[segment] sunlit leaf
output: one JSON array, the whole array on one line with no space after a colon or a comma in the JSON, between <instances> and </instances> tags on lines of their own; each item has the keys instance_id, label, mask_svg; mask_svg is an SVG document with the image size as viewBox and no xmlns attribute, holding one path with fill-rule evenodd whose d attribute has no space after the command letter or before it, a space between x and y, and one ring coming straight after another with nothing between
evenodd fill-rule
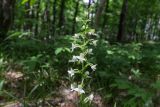
<instances>
[{"instance_id":1,"label":"sunlit leaf","mask_svg":"<svg viewBox=\"0 0 160 107\"><path fill-rule=\"evenodd\" d=\"M57 48L55 51L56 56L57 55L63 51L63 48Z\"/></svg>"}]
</instances>

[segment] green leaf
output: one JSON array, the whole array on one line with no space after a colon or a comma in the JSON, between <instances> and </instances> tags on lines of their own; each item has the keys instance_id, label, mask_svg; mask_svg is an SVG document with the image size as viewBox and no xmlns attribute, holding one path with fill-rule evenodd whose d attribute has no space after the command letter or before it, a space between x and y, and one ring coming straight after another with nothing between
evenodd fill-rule
<instances>
[{"instance_id":1,"label":"green leaf","mask_svg":"<svg viewBox=\"0 0 160 107\"><path fill-rule=\"evenodd\" d=\"M109 50L106 52L110 55L114 53L113 51Z\"/></svg>"},{"instance_id":2,"label":"green leaf","mask_svg":"<svg viewBox=\"0 0 160 107\"><path fill-rule=\"evenodd\" d=\"M30 0L22 0L21 4L23 5L29 1Z\"/></svg>"},{"instance_id":3,"label":"green leaf","mask_svg":"<svg viewBox=\"0 0 160 107\"><path fill-rule=\"evenodd\" d=\"M36 0L31 0L30 3L31 6L35 4Z\"/></svg>"},{"instance_id":4,"label":"green leaf","mask_svg":"<svg viewBox=\"0 0 160 107\"><path fill-rule=\"evenodd\" d=\"M115 101L114 106L115 107L117 107L117 103Z\"/></svg>"},{"instance_id":5,"label":"green leaf","mask_svg":"<svg viewBox=\"0 0 160 107\"><path fill-rule=\"evenodd\" d=\"M32 89L28 95L29 98L35 90L39 87L39 84L38 84L36 85L35 85L33 89Z\"/></svg>"},{"instance_id":6,"label":"green leaf","mask_svg":"<svg viewBox=\"0 0 160 107\"><path fill-rule=\"evenodd\" d=\"M56 56L57 55L60 54L63 50L63 48L57 48L55 51Z\"/></svg>"},{"instance_id":7,"label":"green leaf","mask_svg":"<svg viewBox=\"0 0 160 107\"><path fill-rule=\"evenodd\" d=\"M117 78L116 83L119 89L127 89L131 88L131 84L127 81L119 79L118 80Z\"/></svg>"},{"instance_id":8,"label":"green leaf","mask_svg":"<svg viewBox=\"0 0 160 107\"><path fill-rule=\"evenodd\" d=\"M64 50L70 53L72 51L68 48L64 48Z\"/></svg>"},{"instance_id":9,"label":"green leaf","mask_svg":"<svg viewBox=\"0 0 160 107\"><path fill-rule=\"evenodd\" d=\"M133 55L129 55L128 58L131 59L135 60L137 58Z\"/></svg>"},{"instance_id":10,"label":"green leaf","mask_svg":"<svg viewBox=\"0 0 160 107\"><path fill-rule=\"evenodd\" d=\"M36 0L30 0L30 3L31 6L35 4ZM20 3L23 5L29 1L29 0L24 0Z\"/></svg>"},{"instance_id":11,"label":"green leaf","mask_svg":"<svg viewBox=\"0 0 160 107\"><path fill-rule=\"evenodd\" d=\"M0 82L0 90L1 92L3 87L4 81L5 80L3 80L1 81Z\"/></svg>"},{"instance_id":12,"label":"green leaf","mask_svg":"<svg viewBox=\"0 0 160 107\"><path fill-rule=\"evenodd\" d=\"M152 84L152 86L156 89L160 89L160 80L157 80L156 83Z\"/></svg>"}]
</instances>

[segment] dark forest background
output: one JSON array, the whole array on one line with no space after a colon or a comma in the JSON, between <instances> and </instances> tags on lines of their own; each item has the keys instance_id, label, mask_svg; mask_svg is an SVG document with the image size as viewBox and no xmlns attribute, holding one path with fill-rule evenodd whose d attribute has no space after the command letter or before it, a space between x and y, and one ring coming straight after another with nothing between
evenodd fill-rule
<instances>
[{"instance_id":1,"label":"dark forest background","mask_svg":"<svg viewBox=\"0 0 160 107\"><path fill-rule=\"evenodd\" d=\"M42 105L49 100L46 99L59 96L58 91L62 87L69 88L71 84L76 83L79 90L74 91L85 91L85 94L78 94L79 100L75 103L79 107L160 107L160 22L160 0L0 0L0 106L5 107L6 103L14 101L17 101L27 107L30 107L32 103L36 103L35 107L39 107L38 102L42 100ZM97 94L102 100L98 104L92 101L86 100L87 96L92 93L95 95L93 100ZM48 103L47 107L53 106L52 104ZM66 107L73 107L71 106L63 106Z\"/></svg>"}]
</instances>

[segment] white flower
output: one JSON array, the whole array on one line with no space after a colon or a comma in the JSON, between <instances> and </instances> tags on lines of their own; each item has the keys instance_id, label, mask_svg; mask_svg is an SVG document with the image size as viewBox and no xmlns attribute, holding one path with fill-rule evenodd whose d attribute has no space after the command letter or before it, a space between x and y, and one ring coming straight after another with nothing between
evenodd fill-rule
<instances>
[{"instance_id":1,"label":"white flower","mask_svg":"<svg viewBox=\"0 0 160 107\"><path fill-rule=\"evenodd\" d=\"M81 52L79 56L77 56L77 59L81 62L85 61L87 59L84 58L84 54L82 53Z\"/></svg>"},{"instance_id":2,"label":"white flower","mask_svg":"<svg viewBox=\"0 0 160 107\"><path fill-rule=\"evenodd\" d=\"M73 56L71 60L68 61L70 62L74 62L78 61L82 62L86 60L84 57L84 54L82 53L81 52L79 56Z\"/></svg>"},{"instance_id":3,"label":"white flower","mask_svg":"<svg viewBox=\"0 0 160 107\"><path fill-rule=\"evenodd\" d=\"M92 32L88 32L89 35L94 35L94 33Z\"/></svg>"},{"instance_id":4,"label":"white flower","mask_svg":"<svg viewBox=\"0 0 160 107\"><path fill-rule=\"evenodd\" d=\"M73 55L72 59L68 61L70 62L74 62L78 61L78 60L77 56Z\"/></svg>"},{"instance_id":5,"label":"white flower","mask_svg":"<svg viewBox=\"0 0 160 107\"><path fill-rule=\"evenodd\" d=\"M72 43L71 51L73 52L75 48L79 47L77 46L79 45L75 44Z\"/></svg>"},{"instance_id":6,"label":"white flower","mask_svg":"<svg viewBox=\"0 0 160 107\"><path fill-rule=\"evenodd\" d=\"M72 84L71 85L71 91L72 91L78 86L74 83Z\"/></svg>"},{"instance_id":7,"label":"white flower","mask_svg":"<svg viewBox=\"0 0 160 107\"><path fill-rule=\"evenodd\" d=\"M93 92L92 94L88 96L89 100L91 100L92 101L94 97Z\"/></svg>"},{"instance_id":8,"label":"white flower","mask_svg":"<svg viewBox=\"0 0 160 107\"><path fill-rule=\"evenodd\" d=\"M99 40L93 40L92 42L94 46L97 46L97 41Z\"/></svg>"},{"instance_id":9,"label":"white flower","mask_svg":"<svg viewBox=\"0 0 160 107\"><path fill-rule=\"evenodd\" d=\"M88 96L88 97L90 101L92 101L94 97L93 93Z\"/></svg>"},{"instance_id":10,"label":"white flower","mask_svg":"<svg viewBox=\"0 0 160 107\"><path fill-rule=\"evenodd\" d=\"M86 71L85 74L86 78L91 78L89 71Z\"/></svg>"},{"instance_id":11,"label":"white flower","mask_svg":"<svg viewBox=\"0 0 160 107\"><path fill-rule=\"evenodd\" d=\"M71 69L67 71L71 77L75 74L75 72L71 67Z\"/></svg>"},{"instance_id":12,"label":"white flower","mask_svg":"<svg viewBox=\"0 0 160 107\"><path fill-rule=\"evenodd\" d=\"M78 87L74 89L76 91L80 94L86 93L85 92L79 84Z\"/></svg>"},{"instance_id":13,"label":"white flower","mask_svg":"<svg viewBox=\"0 0 160 107\"><path fill-rule=\"evenodd\" d=\"M93 65L92 64L91 68L94 72L96 69L97 64Z\"/></svg>"},{"instance_id":14,"label":"white flower","mask_svg":"<svg viewBox=\"0 0 160 107\"><path fill-rule=\"evenodd\" d=\"M77 34L76 33L73 37L73 38L78 39L80 36Z\"/></svg>"},{"instance_id":15,"label":"white flower","mask_svg":"<svg viewBox=\"0 0 160 107\"><path fill-rule=\"evenodd\" d=\"M76 91L80 94L81 94L85 93L84 89L83 91L81 84L80 86L79 84L77 88L75 84L71 84L71 89L72 91Z\"/></svg>"},{"instance_id":16,"label":"white flower","mask_svg":"<svg viewBox=\"0 0 160 107\"><path fill-rule=\"evenodd\" d=\"M86 71L85 74L87 77L89 75L89 71Z\"/></svg>"},{"instance_id":17,"label":"white flower","mask_svg":"<svg viewBox=\"0 0 160 107\"><path fill-rule=\"evenodd\" d=\"M91 94L83 100L87 103L88 101L91 102L93 100L94 96L93 92L92 94Z\"/></svg>"},{"instance_id":18,"label":"white flower","mask_svg":"<svg viewBox=\"0 0 160 107\"><path fill-rule=\"evenodd\" d=\"M87 49L87 53L90 54L94 54L92 53L93 49Z\"/></svg>"}]
</instances>

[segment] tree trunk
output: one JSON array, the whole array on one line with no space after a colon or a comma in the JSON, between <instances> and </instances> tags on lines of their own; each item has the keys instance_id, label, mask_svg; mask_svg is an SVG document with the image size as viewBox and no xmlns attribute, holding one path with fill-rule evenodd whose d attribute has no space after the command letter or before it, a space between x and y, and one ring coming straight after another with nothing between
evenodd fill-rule
<instances>
[{"instance_id":1,"label":"tree trunk","mask_svg":"<svg viewBox=\"0 0 160 107\"><path fill-rule=\"evenodd\" d=\"M60 10L59 17L59 22L58 26L60 29L61 30L62 30L62 27L64 27L64 23L65 19L64 15L65 5L66 0L61 0ZM61 31L60 31L60 32L61 32Z\"/></svg>"},{"instance_id":2,"label":"tree trunk","mask_svg":"<svg viewBox=\"0 0 160 107\"><path fill-rule=\"evenodd\" d=\"M46 5L44 13L44 18L45 26L47 30L46 32L48 37L50 35L51 28L50 25L50 7L49 9L50 5L50 0L47 0L46 3ZM48 38L48 39L49 39L50 38Z\"/></svg>"},{"instance_id":3,"label":"tree trunk","mask_svg":"<svg viewBox=\"0 0 160 107\"><path fill-rule=\"evenodd\" d=\"M103 22L103 26L102 24L103 30L105 28L107 21L107 16L109 5L109 0L106 0L105 13L104 12Z\"/></svg>"},{"instance_id":4,"label":"tree trunk","mask_svg":"<svg viewBox=\"0 0 160 107\"><path fill-rule=\"evenodd\" d=\"M89 0L88 5L88 19L90 19L90 12L91 0Z\"/></svg>"},{"instance_id":5,"label":"tree trunk","mask_svg":"<svg viewBox=\"0 0 160 107\"><path fill-rule=\"evenodd\" d=\"M76 20L76 19L78 12L79 4L79 0L76 2L76 4L75 11L73 21L72 30L72 34L76 33L75 32Z\"/></svg>"},{"instance_id":6,"label":"tree trunk","mask_svg":"<svg viewBox=\"0 0 160 107\"><path fill-rule=\"evenodd\" d=\"M28 0L28 2L26 2L25 7L25 12L26 10L25 16L26 22L25 20L24 30L27 31L31 31L32 27L31 19L32 15L31 17L32 13L30 6L31 8L30 3L31 0Z\"/></svg>"},{"instance_id":7,"label":"tree trunk","mask_svg":"<svg viewBox=\"0 0 160 107\"><path fill-rule=\"evenodd\" d=\"M39 35L38 34L38 27L39 23L38 25L39 21L39 15L40 11L39 7L40 9L40 4L41 0L38 0L37 2L36 13L36 17L35 17L37 21L36 25L35 26L35 36Z\"/></svg>"},{"instance_id":8,"label":"tree trunk","mask_svg":"<svg viewBox=\"0 0 160 107\"><path fill-rule=\"evenodd\" d=\"M119 41L119 42L123 40L124 39L125 29L126 17L128 5L128 0L124 0L123 3L120 17L119 26L119 30L117 36L117 41Z\"/></svg>"},{"instance_id":9,"label":"tree trunk","mask_svg":"<svg viewBox=\"0 0 160 107\"><path fill-rule=\"evenodd\" d=\"M56 28L56 19L57 11L56 7L57 3L57 0L54 0L53 7L53 22L52 29L53 33L52 31L54 37L55 34Z\"/></svg>"},{"instance_id":10,"label":"tree trunk","mask_svg":"<svg viewBox=\"0 0 160 107\"><path fill-rule=\"evenodd\" d=\"M6 35L11 25L14 15L14 8L15 0L0 0L0 41L3 41L6 37Z\"/></svg>"},{"instance_id":11,"label":"tree trunk","mask_svg":"<svg viewBox=\"0 0 160 107\"><path fill-rule=\"evenodd\" d=\"M96 13L95 20L95 29L98 29L99 26L101 21L100 19L102 15L102 13L104 9L106 2L106 0L100 0L100 3Z\"/></svg>"}]
</instances>

